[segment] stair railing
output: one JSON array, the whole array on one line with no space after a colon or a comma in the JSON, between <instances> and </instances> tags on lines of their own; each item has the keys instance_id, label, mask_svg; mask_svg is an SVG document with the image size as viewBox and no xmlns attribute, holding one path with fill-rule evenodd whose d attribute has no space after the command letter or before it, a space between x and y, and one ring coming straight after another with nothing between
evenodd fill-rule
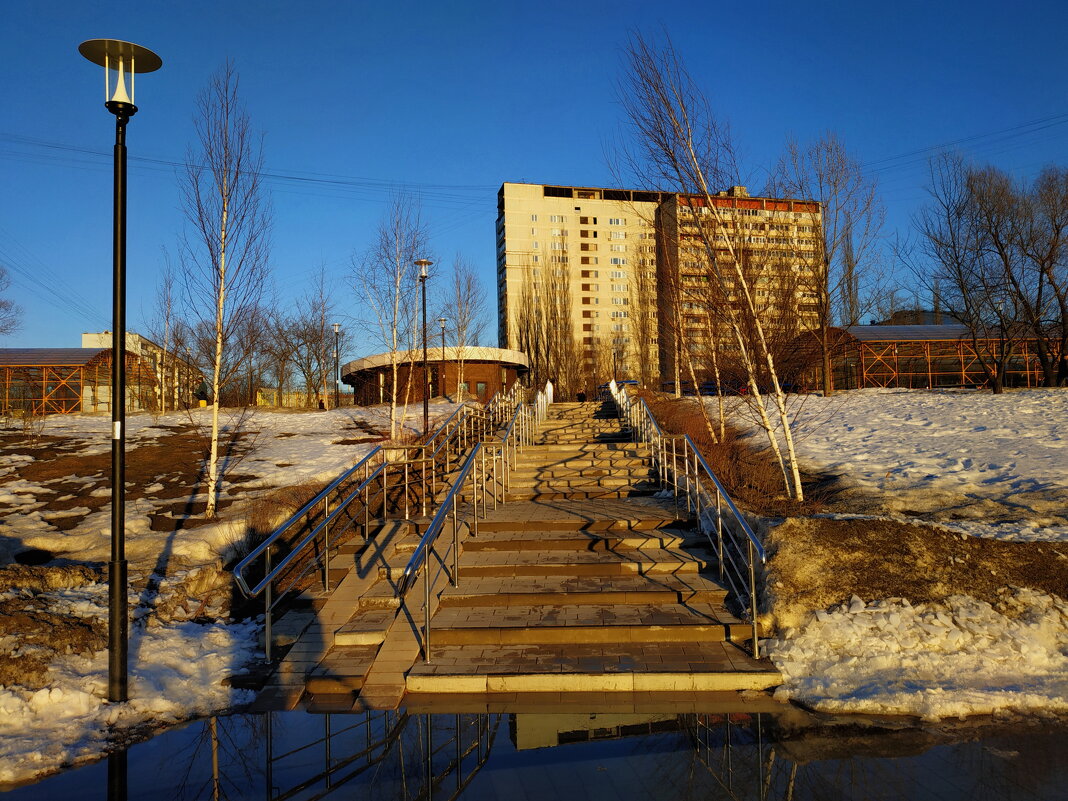
<instances>
[{"instance_id":1,"label":"stair railing","mask_svg":"<svg viewBox=\"0 0 1068 801\"><path fill-rule=\"evenodd\" d=\"M747 610L752 629L752 650L754 657L759 657L757 564L764 565L767 557L763 546L689 435L676 435L663 432L644 399L632 397L613 380L610 384L610 391L620 416L630 429L634 441L647 443L650 447L656 473L661 486L671 491L678 511L681 498L685 500L687 514L692 513L717 554L719 577Z\"/></svg>"}]
</instances>

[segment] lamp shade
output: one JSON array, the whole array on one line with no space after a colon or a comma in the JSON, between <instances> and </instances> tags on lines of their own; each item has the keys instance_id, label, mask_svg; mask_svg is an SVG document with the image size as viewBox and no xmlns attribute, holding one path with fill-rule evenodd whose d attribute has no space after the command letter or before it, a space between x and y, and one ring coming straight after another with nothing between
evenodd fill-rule
<instances>
[{"instance_id":1,"label":"lamp shade","mask_svg":"<svg viewBox=\"0 0 1068 801\"><path fill-rule=\"evenodd\" d=\"M103 39L86 40L78 46L79 52L88 60L105 68L105 102L117 102L134 104L134 74L157 71L162 65L162 60L155 52L136 44L119 40ZM129 90L126 85L126 75L130 76ZM115 74L115 82L113 87L111 73Z\"/></svg>"}]
</instances>

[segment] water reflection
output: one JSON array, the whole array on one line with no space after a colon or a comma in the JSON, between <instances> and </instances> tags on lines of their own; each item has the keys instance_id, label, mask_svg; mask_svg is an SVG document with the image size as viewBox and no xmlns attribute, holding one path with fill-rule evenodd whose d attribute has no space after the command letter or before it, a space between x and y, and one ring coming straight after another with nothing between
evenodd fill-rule
<instances>
[{"instance_id":1,"label":"water reflection","mask_svg":"<svg viewBox=\"0 0 1068 801\"><path fill-rule=\"evenodd\" d=\"M99 763L10 791L4 800L77 798L138 799L251 799L277 801L356 797L399 801L500 798L517 801L553 798L778 799L1061 799L1068 773L1066 728L987 732L956 742L938 730L889 730L861 722L830 728L790 715L738 712L670 714L597 713L429 714L378 711L348 714L273 713L212 718L163 735Z\"/></svg>"}]
</instances>

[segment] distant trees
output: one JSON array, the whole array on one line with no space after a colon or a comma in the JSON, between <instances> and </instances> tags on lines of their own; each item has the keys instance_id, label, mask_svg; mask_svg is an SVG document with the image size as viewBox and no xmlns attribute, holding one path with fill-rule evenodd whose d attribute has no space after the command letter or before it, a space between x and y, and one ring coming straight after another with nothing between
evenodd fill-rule
<instances>
[{"instance_id":1,"label":"distant trees","mask_svg":"<svg viewBox=\"0 0 1068 801\"><path fill-rule=\"evenodd\" d=\"M418 205L412 198L399 195L392 198L377 229L375 241L365 253L352 257L351 276L360 311L358 324L369 337L384 347L390 363L389 403L390 437L396 437L399 427L398 406L401 401L399 371L403 350L411 348L417 329L417 303L418 269L414 266L415 259L426 258L429 239Z\"/></svg>"},{"instance_id":2,"label":"distant trees","mask_svg":"<svg viewBox=\"0 0 1068 801\"><path fill-rule=\"evenodd\" d=\"M21 309L10 299L0 295L0 336L8 335L17 330L20 324ZM10 285L7 269L0 264L0 293L6 292Z\"/></svg>"},{"instance_id":3,"label":"distant trees","mask_svg":"<svg viewBox=\"0 0 1068 801\"><path fill-rule=\"evenodd\" d=\"M443 313L454 336L457 377L457 387L465 383L464 366L470 348L478 346L485 330L486 293L472 264L460 255L453 260L451 283L451 291L448 295ZM443 383L442 394L446 393Z\"/></svg>"},{"instance_id":4,"label":"distant trees","mask_svg":"<svg viewBox=\"0 0 1068 801\"><path fill-rule=\"evenodd\" d=\"M571 306L571 275L564 251L555 251L550 254L535 254L538 258L528 266L517 302L517 310L514 320L517 348L526 354L530 361L530 376L534 386L543 386L547 380L553 380L556 398L573 397L575 393L587 388L587 377L578 343L575 338Z\"/></svg>"},{"instance_id":5,"label":"distant trees","mask_svg":"<svg viewBox=\"0 0 1068 801\"><path fill-rule=\"evenodd\" d=\"M968 328L972 345L992 392L1003 392L1009 360L1022 353L1025 339L1041 367L1047 387L1064 384L1068 375L1068 171L1054 166L1045 170L1029 185L1016 182L998 168L968 165L960 155L943 153L930 163L930 202L914 218L923 259L910 258L916 280L939 298L939 304Z\"/></svg>"},{"instance_id":6,"label":"distant trees","mask_svg":"<svg viewBox=\"0 0 1068 801\"><path fill-rule=\"evenodd\" d=\"M215 515L219 482L218 451L220 394L252 353L257 338L248 335L247 323L252 317L261 318L261 302L266 286L271 215L260 179L263 164L262 141L252 133L250 121L238 94L239 78L230 62L214 74L197 100L198 115L194 119L198 147L190 151L180 183L182 207L189 227L180 241L180 253L188 311L194 335L200 338L211 375L212 418L207 473L208 517Z\"/></svg>"},{"instance_id":7,"label":"distant trees","mask_svg":"<svg viewBox=\"0 0 1068 801\"><path fill-rule=\"evenodd\" d=\"M819 317L819 326L812 334L820 352L824 395L833 393L830 326L855 326L877 298L875 268L876 245L885 215L877 193L874 179L864 173L859 161L850 154L836 134L829 132L805 147L791 139L769 182L768 193L776 196L816 200L821 204L821 236L816 238L815 268L798 273L800 293L815 307Z\"/></svg>"}]
</instances>

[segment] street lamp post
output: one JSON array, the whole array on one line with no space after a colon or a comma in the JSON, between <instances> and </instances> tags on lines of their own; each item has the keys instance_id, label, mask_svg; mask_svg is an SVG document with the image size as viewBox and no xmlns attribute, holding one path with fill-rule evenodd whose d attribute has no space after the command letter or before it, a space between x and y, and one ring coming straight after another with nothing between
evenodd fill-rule
<instances>
[{"instance_id":1,"label":"street lamp post","mask_svg":"<svg viewBox=\"0 0 1068 801\"><path fill-rule=\"evenodd\" d=\"M446 323L446 318L439 316L438 321L440 325L442 346L442 352L440 389L442 397L446 395L445 371L446 367L445 333Z\"/></svg>"},{"instance_id":2,"label":"street lamp post","mask_svg":"<svg viewBox=\"0 0 1068 801\"><path fill-rule=\"evenodd\" d=\"M339 394L340 388L339 346L339 340L340 324L334 322L333 327L335 338L334 356L335 362L335 409L340 406Z\"/></svg>"},{"instance_id":3,"label":"street lamp post","mask_svg":"<svg viewBox=\"0 0 1068 801\"><path fill-rule=\"evenodd\" d=\"M128 699L128 638L129 616L127 605L128 574L124 540L125 508L125 436L126 220L127 157L125 141L126 124L137 111L134 101L134 75L139 72L152 72L163 66L160 57L148 49L132 43L107 39L83 41L78 50L88 60L105 68L105 107L116 117L113 184L113 311L111 394L112 422L111 521L111 559L109 565L109 654L108 701L124 701ZM127 73L130 77L129 91L126 84Z\"/></svg>"},{"instance_id":4,"label":"street lamp post","mask_svg":"<svg viewBox=\"0 0 1068 801\"><path fill-rule=\"evenodd\" d=\"M428 276L428 267L434 263L429 260L420 258L413 263L420 268L419 277L422 294L422 311L423 379L423 433L425 438L429 432L429 402L427 340L427 317L426 284Z\"/></svg>"}]
</instances>

